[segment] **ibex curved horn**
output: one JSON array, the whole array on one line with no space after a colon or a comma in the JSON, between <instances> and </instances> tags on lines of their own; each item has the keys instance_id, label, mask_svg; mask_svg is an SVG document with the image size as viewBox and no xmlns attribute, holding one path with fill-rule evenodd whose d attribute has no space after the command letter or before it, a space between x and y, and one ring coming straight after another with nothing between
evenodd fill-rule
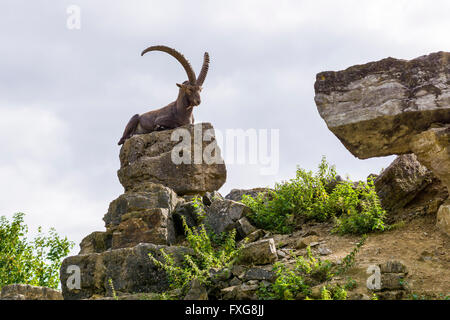
<instances>
[{"instance_id":1,"label":"ibex curved horn","mask_svg":"<svg viewBox=\"0 0 450 320\"><path fill-rule=\"evenodd\" d=\"M205 52L204 55L204 59L202 68L200 73L197 79L196 84L200 87L203 83L205 79L209 68L209 64L210 60L209 61L209 56L208 52Z\"/></svg>"},{"instance_id":2,"label":"ibex curved horn","mask_svg":"<svg viewBox=\"0 0 450 320\"><path fill-rule=\"evenodd\" d=\"M188 78L190 84L195 85L197 82L195 74L189 62L188 61L181 53L174 49L166 46L158 45L156 46L151 46L142 51L141 56L150 51L162 51L167 53L171 55L181 63L187 74Z\"/></svg>"}]
</instances>

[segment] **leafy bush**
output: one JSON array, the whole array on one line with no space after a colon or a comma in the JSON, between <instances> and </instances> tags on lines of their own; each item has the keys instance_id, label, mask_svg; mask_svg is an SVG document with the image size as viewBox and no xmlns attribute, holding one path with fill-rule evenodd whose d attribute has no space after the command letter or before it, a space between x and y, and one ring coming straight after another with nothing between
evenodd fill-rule
<instances>
[{"instance_id":1,"label":"leafy bush","mask_svg":"<svg viewBox=\"0 0 450 320\"><path fill-rule=\"evenodd\" d=\"M172 256L166 253L161 248L161 253L165 261L164 263L158 261L150 252L149 256L153 263L166 271L172 289L179 288L183 290L187 287L191 280L196 279L201 283L209 286L211 278L210 273L211 269L222 269L230 267L235 261L243 245L237 248L235 240L236 230L231 230L219 245L214 244L206 230L203 224L198 229L192 228L188 226L184 217L182 217L183 226L186 234L186 238L190 248L193 250L193 255L188 254L184 256L184 264L178 265Z\"/></svg>"},{"instance_id":2,"label":"leafy bush","mask_svg":"<svg viewBox=\"0 0 450 320\"><path fill-rule=\"evenodd\" d=\"M308 220L325 221L331 218L336 218L335 232L344 233L357 233L361 234L376 230L384 230L384 220L385 212L380 205L372 179L365 183L360 183L355 187L351 181L336 182L336 168L329 165L323 156L317 174L297 167L296 177L288 181L276 184L273 190L269 190L266 194L260 193L255 199L247 195L243 196L242 202L252 209L252 213L249 217L255 225L261 228L282 233L290 233L295 227L295 218L300 218Z\"/></svg>"},{"instance_id":3,"label":"leafy bush","mask_svg":"<svg viewBox=\"0 0 450 320\"><path fill-rule=\"evenodd\" d=\"M203 198L199 196L195 196L192 200L192 201L194 207L194 211L197 216L199 221L202 222L204 219L206 215L206 214L204 206L202 199Z\"/></svg>"},{"instance_id":4,"label":"leafy bush","mask_svg":"<svg viewBox=\"0 0 450 320\"><path fill-rule=\"evenodd\" d=\"M279 262L275 263L273 269L276 275L276 279L272 285L259 287L258 296L262 299L274 299L289 300L302 298L310 300L312 293L311 287L321 286L320 299L325 300L346 300L347 296L347 291L355 287L355 282L350 279L341 285L336 283L332 285L329 284L334 277L345 273L354 263L355 257L360 248L367 238L364 235L357 245L343 260L342 266L338 266L327 260L322 261L320 258L313 255L309 246L307 248L305 257L301 256L295 258L295 264L292 269Z\"/></svg>"},{"instance_id":5,"label":"leafy bush","mask_svg":"<svg viewBox=\"0 0 450 320\"><path fill-rule=\"evenodd\" d=\"M330 205L334 207L336 211L341 214L336 214L336 224L334 231L343 234L347 233L362 234L374 231L383 231L385 228L384 220L386 212L381 206L378 196L376 193L373 181L370 177L366 183L361 183L355 188L348 182L344 182L337 185L330 197Z\"/></svg>"},{"instance_id":6,"label":"leafy bush","mask_svg":"<svg viewBox=\"0 0 450 320\"><path fill-rule=\"evenodd\" d=\"M274 270L276 275L276 279L271 287L271 291L267 296L277 299L288 300L294 299L296 295L301 292L301 293L308 294L309 290L309 286L305 282L304 277L295 270L289 270L284 264L277 262L274 266Z\"/></svg>"},{"instance_id":7,"label":"leafy bush","mask_svg":"<svg viewBox=\"0 0 450 320\"><path fill-rule=\"evenodd\" d=\"M314 280L319 282L323 282L329 280L333 275L331 272L332 263L327 260L323 261L319 258L314 257L309 246L307 248L307 253L306 258L302 256L296 258L296 270L301 273L307 275Z\"/></svg>"},{"instance_id":8,"label":"leafy bush","mask_svg":"<svg viewBox=\"0 0 450 320\"><path fill-rule=\"evenodd\" d=\"M326 200L328 196L326 188L327 181L331 181L335 179L336 173L334 167L329 167L324 158L319 166L319 171L314 175L312 172L297 168L296 177L286 182L277 183L273 190L269 190L267 194L260 193L255 199L247 195L243 195L242 202L251 208L253 213L250 217L253 222L258 226L268 230L274 230L283 233L290 233L294 227L294 215L301 215L323 221L329 216L325 206Z\"/></svg>"},{"instance_id":9,"label":"leafy bush","mask_svg":"<svg viewBox=\"0 0 450 320\"><path fill-rule=\"evenodd\" d=\"M24 223L24 213L16 213L10 223L4 216L0 216L0 288L8 284L18 283L57 288L59 283L59 269L63 258L67 255L74 244L66 238L60 238L55 229L51 228L48 234L43 234L41 227L39 227L37 236L29 243L26 237L29 228Z\"/></svg>"},{"instance_id":10,"label":"leafy bush","mask_svg":"<svg viewBox=\"0 0 450 320\"><path fill-rule=\"evenodd\" d=\"M334 285L336 286L325 286L322 288L321 295L321 300L346 300L347 298L347 291L345 288L338 285Z\"/></svg>"}]
</instances>

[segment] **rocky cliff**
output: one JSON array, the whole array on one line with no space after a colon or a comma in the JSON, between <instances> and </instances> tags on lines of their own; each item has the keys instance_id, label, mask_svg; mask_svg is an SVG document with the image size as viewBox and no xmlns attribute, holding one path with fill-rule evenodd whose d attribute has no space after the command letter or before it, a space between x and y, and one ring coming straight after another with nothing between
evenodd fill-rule
<instances>
[{"instance_id":1,"label":"rocky cliff","mask_svg":"<svg viewBox=\"0 0 450 320\"><path fill-rule=\"evenodd\" d=\"M103 219L107 230L93 232L82 240L79 254L65 259L60 270L63 299L112 299L117 294L120 299L158 298L157 294L170 290L168 276L156 263L164 260L161 250L173 255L174 263L181 265L192 251L186 244L182 221L194 228L203 222L215 235L235 229L237 241L248 239L235 264L222 270L209 269L212 283L208 289L197 281L192 281L187 294L171 291L177 299L259 299L263 288L268 288L275 282L274 263L281 262L288 268L294 269L300 256L326 257L328 263L337 269L345 266L348 256L360 239L357 235L340 236L331 232L333 226L328 222L305 222L290 234L275 234L255 227L248 218L251 210L241 202L243 195L255 196L261 193L271 196L268 188L234 189L224 198L217 191L226 181L226 170L210 124L206 123L131 137L121 148L118 176L125 192L112 201ZM398 154L397 159L378 175L373 175L376 190L383 206L387 211L389 223L398 224L391 231L371 235L355 258L355 266L347 272L357 285L349 294L348 299L367 299L375 291L380 299L402 299L419 291L432 295L436 292L448 292L450 286L443 280L450 277L449 233L450 219L448 194L449 182L450 78L449 53L439 52L408 61L390 58L349 68L343 71L318 73L315 85L317 107L329 128L354 155L360 158ZM367 268L376 266L380 271L382 285L372 291L367 289ZM308 297L320 298L324 282L312 281ZM343 278L335 277L327 285L342 284ZM198 210L199 200L204 210L200 216ZM305 299L305 295L300 293L293 299ZM338 181L327 187L334 188Z\"/></svg>"},{"instance_id":2,"label":"rocky cliff","mask_svg":"<svg viewBox=\"0 0 450 320\"><path fill-rule=\"evenodd\" d=\"M342 71L328 71L317 74L315 85L315 101L319 112L329 128L352 154L361 159L396 154L414 153L420 163L429 169L450 190L450 52L437 52L408 61L388 58L375 62L350 67ZM439 209L437 223L444 232L450 235L450 203L448 199Z\"/></svg>"},{"instance_id":3,"label":"rocky cliff","mask_svg":"<svg viewBox=\"0 0 450 320\"><path fill-rule=\"evenodd\" d=\"M179 245L179 239L183 240L184 236L181 220L183 216L190 227L197 226L199 222L193 201L194 196L199 197L206 209L204 220L212 232L217 234L236 229L238 240L250 235L253 241L257 241L264 233L252 226L246 218L249 210L245 205L230 199L225 199L216 192L226 181L226 169L215 141L213 127L207 123L201 124L184 126L174 130L168 130L133 136L125 142L120 151L121 168L117 171L119 179L125 189L124 193L110 203L108 210L104 217L106 231L96 231L85 237L80 244L80 254L65 259L61 265L60 276L64 299L83 299L102 298L113 295L113 290L123 295L143 293L149 294L167 291L170 287L165 272L158 268L149 257L149 252L159 261L163 261L161 250L174 255L176 261L181 264L186 254L191 252L189 248ZM258 264L276 260L277 256L273 240L267 239L261 242L253 242L243 253L243 261ZM183 158L183 163L175 163L176 157ZM178 148L180 142L185 146L183 150ZM180 130L185 141L180 141ZM77 286L75 276L80 278Z\"/></svg>"}]
</instances>

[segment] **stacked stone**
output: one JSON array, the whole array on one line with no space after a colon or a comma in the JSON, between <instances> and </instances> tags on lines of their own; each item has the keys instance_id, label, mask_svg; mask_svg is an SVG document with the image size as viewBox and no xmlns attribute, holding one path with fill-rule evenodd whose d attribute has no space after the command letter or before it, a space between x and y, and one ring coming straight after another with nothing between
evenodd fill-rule
<instances>
[{"instance_id":1,"label":"stacked stone","mask_svg":"<svg viewBox=\"0 0 450 320\"><path fill-rule=\"evenodd\" d=\"M203 194L217 190L223 185L226 179L226 169L224 163L207 164L203 161L194 161L195 152L202 154L204 149L213 144L220 160L220 151L215 142L214 136L207 141L203 141L203 134L209 130L213 130L211 124L207 123L193 125L187 125L174 130L168 130L133 136L125 142L120 152L120 160L121 166L118 172L119 179L125 190L124 194L112 201L106 214L103 219L105 223L106 232L93 232L82 241L80 254L102 252L110 248L114 249L131 247L141 243L151 243L161 245L174 245L176 235L172 216L178 206L186 200L181 196ZM174 148L181 141L171 138L175 130L180 130L189 134L190 155L191 163L175 164L172 160L172 155Z\"/></svg>"},{"instance_id":2,"label":"stacked stone","mask_svg":"<svg viewBox=\"0 0 450 320\"><path fill-rule=\"evenodd\" d=\"M75 299L90 298L97 295L103 296L111 293L110 279L112 280L114 289L121 292L155 292L167 289L167 282L163 273L149 259L148 254L152 253L157 259L162 259L160 249L179 255L180 259L190 250L183 247L174 246L176 239L176 230L174 222L175 212L184 206L187 198L197 195L205 195L218 190L226 181L226 169L215 140L213 127L208 123L188 125L172 130L168 130L133 136L125 142L120 151L120 160L121 166L118 172L119 179L126 192L110 203L109 208L103 219L105 223L106 231L96 231L84 238L80 244L81 250L79 255L66 258L63 262L60 273L63 294L66 299ZM187 152L192 162L178 164L172 160L174 147L183 142L192 148L181 152ZM81 280L80 289L70 285L72 273L67 271L69 266L78 266ZM216 162L208 164L202 159L194 159L206 150L213 151ZM175 130L181 130L189 140L172 139ZM240 210L233 219L240 219L244 210ZM209 137L204 138L206 131Z\"/></svg>"},{"instance_id":3,"label":"stacked stone","mask_svg":"<svg viewBox=\"0 0 450 320\"><path fill-rule=\"evenodd\" d=\"M216 191L223 185L226 179L226 169L215 141L212 126L206 123L195 125L187 125L174 130L168 130L133 136L124 143L120 152L121 167L118 171L119 179L126 192L111 202L104 219L106 230L93 232L82 240L80 254L64 259L60 272L61 286L64 299L106 299L116 293L123 298L166 291L170 288L166 275L149 257L149 253L158 261L165 262L161 250L173 256L175 263L182 264L185 254L193 254L191 249L178 245L184 239L184 231L181 223L183 217L190 227L195 227L202 223L212 232L219 234L236 229L238 241L246 237L251 242L243 249L240 264L261 265L272 263L278 258L273 239L260 239L265 235L264 231L255 228L246 217L251 210L231 196L225 199ZM172 160L173 151L179 141L172 141L171 137L175 130L184 130L189 138L187 145L192 145L189 154L192 162L177 164ZM210 163L195 161L197 150L215 150L212 156L218 161ZM203 218L201 222L193 198L200 196L204 207ZM234 190L238 195L265 191L261 188L252 190ZM197 288L194 283L187 297L196 297ZM207 139L203 140L199 134L209 131ZM248 283L241 279L244 292L246 292ZM77 287L77 275L80 281ZM225 286L234 285L227 282Z\"/></svg>"},{"instance_id":4,"label":"stacked stone","mask_svg":"<svg viewBox=\"0 0 450 320\"><path fill-rule=\"evenodd\" d=\"M407 268L402 262L393 260L395 261L388 261L377 266L380 268L381 278L381 288L375 291L377 295L380 299L387 300L399 300L403 298L408 289L408 284L406 279L408 272Z\"/></svg>"}]
</instances>

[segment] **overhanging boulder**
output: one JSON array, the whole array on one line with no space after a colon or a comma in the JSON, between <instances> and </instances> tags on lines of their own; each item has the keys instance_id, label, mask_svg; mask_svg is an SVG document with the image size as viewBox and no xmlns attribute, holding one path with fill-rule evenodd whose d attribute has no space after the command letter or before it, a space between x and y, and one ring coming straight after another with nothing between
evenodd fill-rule
<instances>
[{"instance_id":1,"label":"overhanging boulder","mask_svg":"<svg viewBox=\"0 0 450 320\"><path fill-rule=\"evenodd\" d=\"M396 154L414 153L420 163L428 168L450 190L450 52L437 52L408 61L391 58L352 67L342 71L328 71L317 74L315 85L315 101L319 112L329 128L352 154L361 159ZM448 221L442 217L439 221Z\"/></svg>"}]
</instances>

